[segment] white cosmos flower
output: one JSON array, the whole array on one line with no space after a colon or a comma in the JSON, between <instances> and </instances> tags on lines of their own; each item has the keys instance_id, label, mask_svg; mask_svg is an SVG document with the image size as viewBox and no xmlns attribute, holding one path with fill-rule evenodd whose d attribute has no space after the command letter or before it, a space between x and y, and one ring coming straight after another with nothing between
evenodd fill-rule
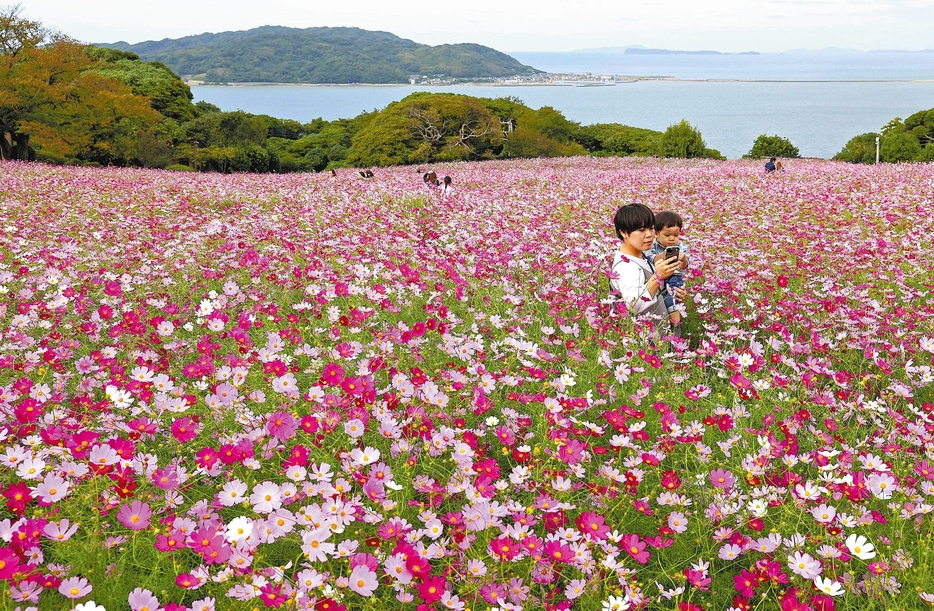
<instances>
[{"instance_id":1,"label":"white cosmos flower","mask_svg":"<svg viewBox=\"0 0 934 611\"><path fill-rule=\"evenodd\" d=\"M358 448L353 450L350 455L353 461L356 466L362 466L374 463L380 458L380 452L376 449L368 446L361 450Z\"/></svg>"},{"instance_id":2,"label":"white cosmos flower","mask_svg":"<svg viewBox=\"0 0 934 611\"><path fill-rule=\"evenodd\" d=\"M844 593L844 589L840 583L830 578L825 579L819 576L814 578L814 583L817 588L824 593L833 597L838 596Z\"/></svg>"},{"instance_id":3,"label":"white cosmos flower","mask_svg":"<svg viewBox=\"0 0 934 611\"><path fill-rule=\"evenodd\" d=\"M252 534L254 525L252 521L244 516L240 516L233 519L227 526L225 533L225 537L228 542L233 543L240 540L248 538Z\"/></svg>"},{"instance_id":4,"label":"white cosmos flower","mask_svg":"<svg viewBox=\"0 0 934 611\"><path fill-rule=\"evenodd\" d=\"M874 550L874 547L865 536L855 534L851 534L846 540L845 543L850 552L859 559L866 560L874 558L876 554Z\"/></svg>"}]
</instances>

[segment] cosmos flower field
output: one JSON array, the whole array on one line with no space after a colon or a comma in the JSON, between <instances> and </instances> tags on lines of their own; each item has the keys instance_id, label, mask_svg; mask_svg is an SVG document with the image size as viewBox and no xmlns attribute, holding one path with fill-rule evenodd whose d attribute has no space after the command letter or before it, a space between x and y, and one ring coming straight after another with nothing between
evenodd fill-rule
<instances>
[{"instance_id":1,"label":"cosmos flower field","mask_svg":"<svg viewBox=\"0 0 934 611\"><path fill-rule=\"evenodd\" d=\"M934 602L934 279L934 165L855 166L802 159L767 177L759 163L586 158L455 164L433 168L454 178L455 191L443 198L425 187L418 167L383 169L367 181L350 172L328 175L217 175L3 163L0 172L0 608L158 611L230 609L401 610L756 610L916 609ZM692 254L684 338L658 342L608 294L613 211L631 201L681 213Z\"/></svg>"}]
</instances>

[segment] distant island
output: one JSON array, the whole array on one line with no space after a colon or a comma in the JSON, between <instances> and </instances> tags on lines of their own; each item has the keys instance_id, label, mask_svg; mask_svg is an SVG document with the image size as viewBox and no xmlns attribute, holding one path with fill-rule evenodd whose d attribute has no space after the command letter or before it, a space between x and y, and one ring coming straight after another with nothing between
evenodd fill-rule
<instances>
[{"instance_id":1,"label":"distant island","mask_svg":"<svg viewBox=\"0 0 934 611\"><path fill-rule=\"evenodd\" d=\"M624 52L625 54L648 55L759 55L758 52L752 51L737 53L727 53L711 50L701 50L693 51L632 47L627 47Z\"/></svg>"},{"instance_id":2,"label":"distant island","mask_svg":"<svg viewBox=\"0 0 934 611\"><path fill-rule=\"evenodd\" d=\"M131 44L122 41L114 43L94 43L98 46L134 53L143 60L161 62L188 80L217 83L398 84L432 82L478 81L539 74L539 70L522 64L510 56L491 48L476 44L425 45L385 32L343 27L290 28L279 26L265 26L249 30L215 33Z\"/></svg>"}]
</instances>

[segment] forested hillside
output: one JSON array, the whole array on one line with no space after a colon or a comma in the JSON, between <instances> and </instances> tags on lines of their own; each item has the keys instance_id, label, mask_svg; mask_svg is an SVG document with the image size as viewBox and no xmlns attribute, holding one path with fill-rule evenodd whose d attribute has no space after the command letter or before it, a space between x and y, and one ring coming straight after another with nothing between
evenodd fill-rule
<instances>
[{"instance_id":1,"label":"forested hillside","mask_svg":"<svg viewBox=\"0 0 934 611\"><path fill-rule=\"evenodd\" d=\"M458 79L480 79L532 74L538 71L494 49L476 44L423 45L385 32L363 30L358 28L330 28L324 27L301 29L276 26L265 26L245 31L210 33L176 39L149 41L131 45L124 42L97 45L135 53L144 60L161 62L179 74L215 83L254 82L309 83L372 83L376 84L407 83L413 74Z\"/></svg>"}]
</instances>

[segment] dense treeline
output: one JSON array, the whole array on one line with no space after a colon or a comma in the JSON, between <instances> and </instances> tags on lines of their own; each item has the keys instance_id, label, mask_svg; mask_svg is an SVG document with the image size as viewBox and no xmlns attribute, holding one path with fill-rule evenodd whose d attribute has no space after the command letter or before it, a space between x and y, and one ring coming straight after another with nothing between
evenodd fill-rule
<instances>
[{"instance_id":1,"label":"dense treeline","mask_svg":"<svg viewBox=\"0 0 934 611\"><path fill-rule=\"evenodd\" d=\"M61 164L122 165L218 172L273 172L315 171L352 166L378 166L461 160L582 155L642 155L722 158L718 151L707 148L699 131L684 120L662 132L615 124L579 125L549 106L534 110L515 98L482 98L453 94L415 93L380 110L334 121L319 119L306 123L237 111L227 113L206 102L192 103L192 91L166 64L142 61L136 53L86 45L43 29L41 24L21 18L19 7L0 9L0 149L3 159L37 160Z\"/></svg>"},{"instance_id":2,"label":"dense treeline","mask_svg":"<svg viewBox=\"0 0 934 611\"><path fill-rule=\"evenodd\" d=\"M404 39L387 32L369 31L356 28L334 28L322 27L302 29L274 26L264 26L245 31L210 33L176 39L144 42L132 45L122 42L100 45L134 53L145 60L162 62L179 74L214 83L262 82L331 84L368 83L374 84L408 83L412 74L460 79L476 79L528 75L540 72L495 49L475 44L462 44L431 46Z\"/></svg>"},{"instance_id":3,"label":"dense treeline","mask_svg":"<svg viewBox=\"0 0 934 611\"><path fill-rule=\"evenodd\" d=\"M872 132L861 134L850 139L834 159L856 163L872 164L876 162L876 139L879 138L879 159L883 162L927 162L934 161L934 108L913 113L907 119L895 118L884 126L880 132Z\"/></svg>"}]
</instances>

